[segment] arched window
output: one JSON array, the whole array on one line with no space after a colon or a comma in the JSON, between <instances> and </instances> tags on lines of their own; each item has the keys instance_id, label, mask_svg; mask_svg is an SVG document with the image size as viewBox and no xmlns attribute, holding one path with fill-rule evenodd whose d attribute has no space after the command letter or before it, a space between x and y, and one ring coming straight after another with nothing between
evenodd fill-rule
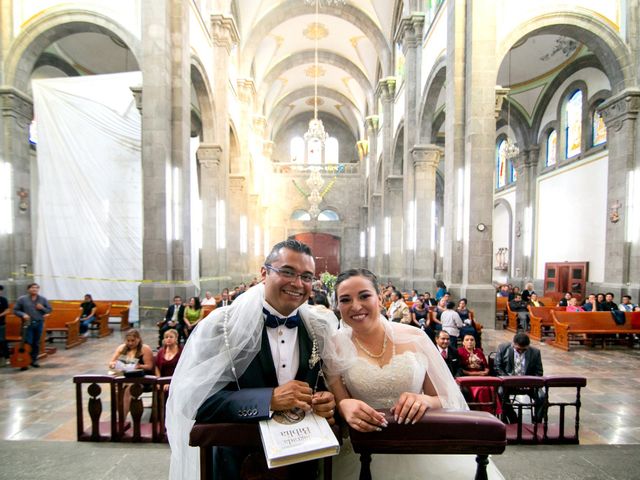
<instances>
[{"instance_id":1,"label":"arched window","mask_svg":"<svg viewBox=\"0 0 640 480\"><path fill-rule=\"evenodd\" d=\"M310 140L307 144L307 164L318 164L322 163L322 146L318 140Z\"/></svg>"},{"instance_id":2,"label":"arched window","mask_svg":"<svg viewBox=\"0 0 640 480\"><path fill-rule=\"evenodd\" d=\"M554 128L549 134L547 139L546 152L546 157L545 166L551 166L556 164L557 140L557 132Z\"/></svg>"},{"instance_id":3,"label":"arched window","mask_svg":"<svg viewBox=\"0 0 640 480\"><path fill-rule=\"evenodd\" d=\"M517 181L517 171L515 167L511 161L509 161L508 163L509 165L510 171L510 175L509 182L507 183L512 183Z\"/></svg>"},{"instance_id":4,"label":"arched window","mask_svg":"<svg viewBox=\"0 0 640 480\"><path fill-rule=\"evenodd\" d=\"M607 141L607 133L605 124L603 118L599 112L595 108L594 110L592 120L592 137L593 139L592 146L597 146L602 144Z\"/></svg>"},{"instance_id":5,"label":"arched window","mask_svg":"<svg viewBox=\"0 0 640 480\"><path fill-rule=\"evenodd\" d=\"M500 188L505 186L507 182L507 168L506 149L507 143L505 139L502 139L499 143L497 149L496 174L496 187Z\"/></svg>"},{"instance_id":6,"label":"arched window","mask_svg":"<svg viewBox=\"0 0 640 480\"><path fill-rule=\"evenodd\" d=\"M339 147L338 140L334 137L329 137L326 142L325 147L325 164L337 164L339 160Z\"/></svg>"},{"instance_id":7,"label":"arched window","mask_svg":"<svg viewBox=\"0 0 640 480\"><path fill-rule=\"evenodd\" d=\"M570 158L581 153L582 118L582 102L583 94L581 90L576 90L571 96L567 102L565 109L566 115L566 158Z\"/></svg>"},{"instance_id":8,"label":"arched window","mask_svg":"<svg viewBox=\"0 0 640 480\"><path fill-rule=\"evenodd\" d=\"M304 153L305 147L304 140L300 137L295 137L291 139L290 146L290 161L295 162L304 163Z\"/></svg>"},{"instance_id":9,"label":"arched window","mask_svg":"<svg viewBox=\"0 0 640 480\"><path fill-rule=\"evenodd\" d=\"M306 211L302 209L298 209L293 212L291 216L291 219L297 221L310 221L311 219L310 214Z\"/></svg>"},{"instance_id":10,"label":"arched window","mask_svg":"<svg viewBox=\"0 0 640 480\"><path fill-rule=\"evenodd\" d=\"M328 209L321 211L318 216L318 221L339 221L339 217L337 213L335 211Z\"/></svg>"}]
</instances>

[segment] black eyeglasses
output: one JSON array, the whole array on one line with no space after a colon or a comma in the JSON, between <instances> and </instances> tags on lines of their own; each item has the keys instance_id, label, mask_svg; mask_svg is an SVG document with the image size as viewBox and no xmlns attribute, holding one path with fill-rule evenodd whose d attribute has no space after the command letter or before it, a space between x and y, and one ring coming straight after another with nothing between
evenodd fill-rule
<instances>
[{"instance_id":1,"label":"black eyeglasses","mask_svg":"<svg viewBox=\"0 0 640 480\"><path fill-rule=\"evenodd\" d=\"M311 283L316 279L312 273L307 272L300 274L298 274L294 271L288 268L280 269L268 264L265 264L264 267L275 272L283 278L294 282L296 278L299 277L303 283Z\"/></svg>"}]
</instances>

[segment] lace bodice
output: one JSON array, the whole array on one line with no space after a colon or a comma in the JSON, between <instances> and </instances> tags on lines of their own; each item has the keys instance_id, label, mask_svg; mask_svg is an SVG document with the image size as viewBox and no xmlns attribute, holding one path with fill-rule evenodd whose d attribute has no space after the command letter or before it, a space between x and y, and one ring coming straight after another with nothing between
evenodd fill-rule
<instances>
[{"instance_id":1,"label":"lace bodice","mask_svg":"<svg viewBox=\"0 0 640 480\"><path fill-rule=\"evenodd\" d=\"M363 401L375 408L391 408L403 392L422 392L426 369L426 358L413 352L405 352L393 356L390 362L382 367L376 365L368 361L364 357L359 357L352 367L343 376L344 382L352 397Z\"/></svg>"}]
</instances>

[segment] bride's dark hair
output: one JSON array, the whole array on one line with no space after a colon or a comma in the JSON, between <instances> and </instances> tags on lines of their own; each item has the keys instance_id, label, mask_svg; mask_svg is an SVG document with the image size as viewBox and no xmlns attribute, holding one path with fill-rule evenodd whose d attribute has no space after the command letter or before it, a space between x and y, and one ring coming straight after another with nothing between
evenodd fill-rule
<instances>
[{"instance_id":1,"label":"bride's dark hair","mask_svg":"<svg viewBox=\"0 0 640 480\"><path fill-rule=\"evenodd\" d=\"M369 270L364 268L354 268L341 272L336 279L335 288L336 295L340 284L344 281L352 277L359 276L366 278L371 282L376 292L379 293L380 291L378 280L375 274Z\"/></svg>"}]
</instances>

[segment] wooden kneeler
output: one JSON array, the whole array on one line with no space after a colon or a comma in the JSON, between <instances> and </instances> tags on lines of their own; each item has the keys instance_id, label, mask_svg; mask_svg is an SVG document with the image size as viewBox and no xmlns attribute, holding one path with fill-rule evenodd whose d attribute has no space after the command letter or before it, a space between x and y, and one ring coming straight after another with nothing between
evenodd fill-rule
<instances>
[{"instance_id":1,"label":"wooden kneeler","mask_svg":"<svg viewBox=\"0 0 640 480\"><path fill-rule=\"evenodd\" d=\"M464 411L440 409L430 411L415 425L396 424L392 416L388 421L389 425L380 432L362 433L350 428L351 443L355 452L359 454L361 463L360 480L371 480L370 462L372 454L475 454L477 466L475 480L487 480L488 455L503 453L507 445L505 424L487 412L475 411Z\"/></svg>"}]
</instances>

